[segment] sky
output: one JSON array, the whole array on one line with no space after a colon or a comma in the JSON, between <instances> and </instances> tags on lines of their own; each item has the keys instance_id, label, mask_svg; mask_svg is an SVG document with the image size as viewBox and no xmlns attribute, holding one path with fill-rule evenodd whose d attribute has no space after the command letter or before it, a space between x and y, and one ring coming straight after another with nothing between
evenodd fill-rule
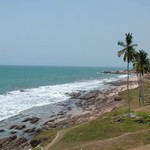
<instances>
[{"instance_id":1,"label":"sky","mask_svg":"<svg viewBox=\"0 0 150 150\"><path fill-rule=\"evenodd\" d=\"M116 42L125 40L125 33L129 32L133 33L133 43L138 44L137 50L144 49L150 56L150 18L150 0L12 0L0 0L0 65L29 65L64 66L107 66L122 67L126 66L122 58L117 58L117 51L122 49Z\"/></svg>"}]
</instances>

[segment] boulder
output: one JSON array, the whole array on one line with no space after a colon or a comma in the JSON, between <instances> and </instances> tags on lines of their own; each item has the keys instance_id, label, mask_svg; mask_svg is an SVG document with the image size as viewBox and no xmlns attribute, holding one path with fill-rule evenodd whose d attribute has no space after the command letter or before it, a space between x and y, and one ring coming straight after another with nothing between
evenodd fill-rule
<instances>
[{"instance_id":1,"label":"boulder","mask_svg":"<svg viewBox=\"0 0 150 150\"><path fill-rule=\"evenodd\" d=\"M74 92L70 93L65 93L73 99L79 98L78 97L82 94L79 92Z\"/></svg>"},{"instance_id":2,"label":"boulder","mask_svg":"<svg viewBox=\"0 0 150 150\"><path fill-rule=\"evenodd\" d=\"M121 96L115 96L114 99L114 101L121 101L122 100Z\"/></svg>"},{"instance_id":3,"label":"boulder","mask_svg":"<svg viewBox=\"0 0 150 150\"><path fill-rule=\"evenodd\" d=\"M87 100L92 98L96 98L97 94L98 96L99 91L95 91L97 90L93 91L92 91L80 96L79 95L79 99Z\"/></svg>"},{"instance_id":4,"label":"boulder","mask_svg":"<svg viewBox=\"0 0 150 150\"><path fill-rule=\"evenodd\" d=\"M9 133L14 134L18 133L16 132L18 131L12 131Z\"/></svg>"},{"instance_id":5,"label":"boulder","mask_svg":"<svg viewBox=\"0 0 150 150\"><path fill-rule=\"evenodd\" d=\"M31 133L35 132L36 128L34 127L29 129L28 129L23 132L27 133Z\"/></svg>"},{"instance_id":6,"label":"boulder","mask_svg":"<svg viewBox=\"0 0 150 150\"><path fill-rule=\"evenodd\" d=\"M33 146L31 147L35 147L41 143L41 141L39 140L34 139L30 141L30 144Z\"/></svg>"},{"instance_id":7,"label":"boulder","mask_svg":"<svg viewBox=\"0 0 150 150\"><path fill-rule=\"evenodd\" d=\"M31 124L33 124L37 123L40 119L41 118L35 117L34 116L30 118L26 118L21 122L26 122L30 121Z\"/></svg>"},{"instance_id":8,"label":"boulder","mask_svg":"<svg viewBox=\"0 0 150 150\"><path fill-rule=\"evenodd\" d=\"M27 127L25 126L27 125L14 125L10 126L10 129L14 129L21 130Z\"/></svg>"},{"instance_id":9,"label":"boulder","mask_svg":"<svg viewBox=\"0 0 150 150\"><path fill-rule=\"evenodd\" d=\"M4 129L0 129L0 133L6 131Z\"/></svg>"}]
</instances>

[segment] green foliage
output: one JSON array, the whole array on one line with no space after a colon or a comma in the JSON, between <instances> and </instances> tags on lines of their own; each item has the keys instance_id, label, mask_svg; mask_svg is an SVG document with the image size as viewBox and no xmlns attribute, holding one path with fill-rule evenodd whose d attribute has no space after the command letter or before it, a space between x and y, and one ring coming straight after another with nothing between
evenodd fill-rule
<instances>
[{"instance_id":1,"label":"green foliage","mask_svg":"<svg viewBox=\"0 0 150 150\"><path fill-rule=\"evenodd\" d=\"M52 129L50 130L46 130L41 132L33 137L33 140L37 140L42 142L42 146L44 146L51 142L56 136L56 135L58 131L57 129L53 130Z\"/></svg>"},{"instance_id":2,"label":"green foliage","mask_svg":"<svg viewBox=\"0 0 150 150\"><path fill-rule=\"evenodd\" d=\"M124 54L123 60L126 61L127 61L127 63L133 62L135 55L135 51L134 47L138 45L137 44L133 44L133 40L132 33L126 33L128 34L124 34L126 35L125 42L125 44L123 41L119 41L118 44L119 46L123 47L123 49L119 51L118 50L118 55L119 57Z\"/></svg>"}]
</instances>

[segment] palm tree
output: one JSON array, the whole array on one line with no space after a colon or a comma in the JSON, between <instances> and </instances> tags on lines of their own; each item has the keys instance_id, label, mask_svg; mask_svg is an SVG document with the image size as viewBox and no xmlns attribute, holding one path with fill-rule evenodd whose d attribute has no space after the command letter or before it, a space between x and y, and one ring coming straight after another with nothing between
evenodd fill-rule
<instances>
[{"instance_id":1,"label":"palm tree","mask_svg":"<svg viewBox=\"0 0 150 150\"><path fill-rule=\"evenodd\" d=\"M118 42L118 45L123 47L123 49L119 51L118 52L118 57L121 57L119 56L124 55L123 58L124 61L127 62L127 68L128 72L127 81L127 85L128 101L128 110L130 115L130 101L129 86L129 65L132 61L133 63L133 61L135 57L135 51L134 47L138 45L137 44L133 44L133 43L132 39L133 41L132 33L126 33L125 36L126 36L125 39L125 43L121 41Z\"/></svg>"},{"instance_id":2,"label":"palm tree","mask_svg":"<svg viewBox=\"0 0 150 150\"><path fill-rule=\"evenodd\" d=\"M144 86L144 82L143 77L144 79L144 74L149 71L150 61L148 57L147 58L148 54L148 53L143 50L138 50L140 51L136 53L136 55L135 60L133 65L137 73L138 75L139 73L139 81L138 79L139 87L139 105L140 107L141 98L143 102L144 104L144 88L143 90Z\"/></svg>"},{"instance_id":3,"label":"palm tree","mask_svg":"<svg viewBox=\"0 0 150 150\"><path fill-rule=\"evenodd\" d=\"M138 84L139 94L139 107L141 103L142 93L141 95L142 88L141 90L142 86L142 81L141 83L142 79L142 70L141 59L140 52L136 52L135 59L133 65L134 70L136 71Z\"/></svg>"}]
</instances>

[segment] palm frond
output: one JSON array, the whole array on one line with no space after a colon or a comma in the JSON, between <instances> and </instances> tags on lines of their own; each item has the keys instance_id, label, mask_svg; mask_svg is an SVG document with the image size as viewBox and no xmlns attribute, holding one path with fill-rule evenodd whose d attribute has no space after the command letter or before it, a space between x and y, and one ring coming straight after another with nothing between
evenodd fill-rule
<instances>
[{"instance_id":1,"label":"palm frond","mask_svg":"<svg viewBox=\"0 0 150 150\"><path fill-rule=\"evenodd\" d=\"M119 41L118 44L119 45L123 47L125 47L125 45L123 41Z\"/></svg>"},{"instance_id":2,"label":"palm frond","mask_svg":"<svg viewBox=\"0 0 150 150\"><path fill-rule=\"evenodd\" d=\"M131 45L133 41L132 42L133 36L132 38L132 33L127 33L126 36L126 40L125 38L127 45Z\"/></svg>"},{"instance_id":3,"label":"palm frond","mask_svg":"<svg viewBox=\"0 0 150 150\"><path fill-rule=\"evenodd\" d=\"M133 44L130 46L134 47L138 46L138 44Z\"/></svg>"},{"instance_id":4,"label":"palm frond","mask_svg":"<svg viewBox=\"0 0 150 150\"><path fill-rule=\"evenodd\" d=\"M118 51L118 57L119 57L125 53L126 49L126 48L123 49Z\"/></svg>"}]
</instances>

